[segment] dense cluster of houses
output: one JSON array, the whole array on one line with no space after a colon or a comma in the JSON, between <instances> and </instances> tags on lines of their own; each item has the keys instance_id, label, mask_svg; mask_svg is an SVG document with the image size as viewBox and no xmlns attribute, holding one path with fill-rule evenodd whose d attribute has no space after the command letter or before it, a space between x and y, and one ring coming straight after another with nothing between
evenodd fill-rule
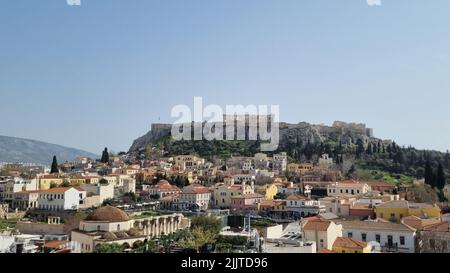
<instances>
[{"instance_id":1,"label":"dense cluster of houses","mask_svg":"<svg viewBox=\"0 0 450 273\"><path fill-rule=\"evenodd\" d=\"M265 231L266 252L289 252L307 253L350 252L366 253L379 252L449 252L450 232L449 214L443 214L441 208L435 204L414 203L407 200L407 187L398 187L386 182L344 180L340 171L326 153L315 162L297 163L288 162L286 153L270 155L259 153L251 157L237 157L211 162L194 155L181 155L157 160L131 159L126 155L111 157L108 163L82 158L61 164L58 173L50 174L48 169L14 164L8 166L9 175L0 177L0 201L6 218L9 213L17 214L22 212L27 221L21 220L18 226L30 232L37 223L51 225L66 213L83 210L96 214L83 222L68 236L81 244L74 248L81 252L91 252L96 243L112 241L135 243L130 237L142 238L150 235L157 236L164 232L173 232L185 225L183 213L207 213L211 210L227 210L230 214L247 216L290 224L269 226ZM102 218L97 210L105 208L105 202L133 212L149 208L167 213L170 217L137 221L129 218L111 206L103 213L110 216ZM142 231L139 236L126 233L136 228ZM43 226L37 226L42 235L47 235ZM23 177L25 167L28 177Z\"/></svg>"}]
</instances>

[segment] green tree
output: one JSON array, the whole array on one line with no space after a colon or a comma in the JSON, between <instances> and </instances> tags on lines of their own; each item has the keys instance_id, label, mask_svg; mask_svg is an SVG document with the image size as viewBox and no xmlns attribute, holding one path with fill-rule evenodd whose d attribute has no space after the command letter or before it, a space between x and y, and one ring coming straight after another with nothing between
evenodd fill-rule
<instances>
[{"instance_id":1,"label":"green tree","mask_svg":"<svg viewBox=\"0 0 450 273\"><path fill-rule=\"evenodd\" d=\"M199 227L203 229L205 231L211 231L216 234L220 233L222 229L223 224L221 220L217 217L201 215L202 216L197 216L191 219L191 225L192 229L195 229Z\"/></svg>"},{"instance_id":2,"label":"green tree","mask_svg":"<svg viewBox=\"0 0 450 273\"><path fill-rule=\"evenodd\" d=\"M362 140L360 139L357 140L357 145L356 154L357 158L361 158L362 155L365 151L364 144Z\"/></svg>"},{"instance_id":3,"label":"green tree","mask_svg":"<svg viewBox=\"0 0 450 273\"><path fill-rule=\"evenodd\" d=\"M213 244L216 242L217 234L213 232L213 231L209 229L205 229L199 226L194 228L191 232L190 236L189 236L185 238L180 241L180 246L184 248L192 249L196 249L198 251L204 246L208 244Z\"/></svg>"},{"instance_id":4,"label":"green tree","mask_svg":"<svg viewBox=\"0 0 450 273\"><path fill-rule=\"evenodd\" d=\"M57 160L56 156L53 156L53 158L51 166L51 171L50 173L52 174L59 173L58 163Z\"/></svg>"},{"instance_id":5,"label":"green tree","mask_svg":"<svg viewBox=\"0 0 450 273\"><path fill-rule=\"evenodd\" d=\"M105 206L109 205L111 206L115 203L114 200L115 199L109 198L104 200L102 205Z\"/></svg>"},{"instance_id":6,"label":"green tree","mask_svg":"<svg viewBox=\"0 0 450 273\"><path fill-rule=\"evenodd\" d=\"M156 242L152 240L149 241L145 243L144 244L133 251L135 253L157 253L159 252L159 248Z\"/></svg>"},{"instance_id":7,"label":"green tree","mask_svg":"<svg viewBox=\"0 0 450 273\"><path fill-rule=\"evenodd\" d=\"M94 248L94 253L122 253L124 249L123 246L122 246L118 244L114 243L112 244L103 244L97 245L95 249Z\"/></svg>"},{"instance_id":8,"label":"green tree","mask_svg":"<svg viewBox=\"0 0 450 273\"><path fill-rule=\"evenodd\" d=\"M445 167L448 168L450 168L450 154L449 150L447 150L445 155L444 158Z\"/></svg>"},{"instance_id":9,"label":"green tree","mask_svg":"<svg viewBox=\"0 0 450 273\"><path fill-rule=\"evenodd\" d=\"M109 183L106 179L102 178L101 180L100 178L99 184L104 185L108 185Z\"/></svg>"},{"instance_id":10,"label":"green tree","mask_svg":"<svg viewBox=\"0 0 450 273\"><path fill-rule=\"evenodd\" d=\"M353 164L347 173L347 177L350 179L355 179L356 177L356 169L355 164L354 166Z\"/></svg>"},{"instance_id":11,"label":"green tree","mask_svg":"<svg viewBox=\"0 0 450 273\"><path fill-rule=\"evenodd\" d=\"M287 195L284 193L277 193L274 197L275 200L283 200L287 198Z\"/></svg>"},{"instance_id":12,"label":"green tree","mask_svg":"<svg viewBox=\"0 0 450 273\"><path fill-rule=\"evenodd\" d=\"M373 151L371 142L370 144L369 142L366 152L368 155L372 155Z\"/></svg>"}]
</instances>

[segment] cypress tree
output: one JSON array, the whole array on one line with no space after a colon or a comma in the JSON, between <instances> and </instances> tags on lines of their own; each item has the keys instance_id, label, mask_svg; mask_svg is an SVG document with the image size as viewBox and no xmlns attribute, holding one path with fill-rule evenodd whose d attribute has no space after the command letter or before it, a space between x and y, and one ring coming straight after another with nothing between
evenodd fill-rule
<instances>
[{"instance_id":1,"label":"cypress tree","mask_svg":"<svg viewBox=\"0 0 450 273\"><path fill-rule=\"evenodd\" d=\"M53 156L53 158L51 166L51 171L50 173L52 174L59 173L59 170L56 156Z\"/></svg>"},{"instance_id":2,"label":"cypress tree","mask_svg":"<svg viewBox=\"0 0 450 273\"><path fill-rule=\"evenodd\" d=\"M446 168L450 168L450 152L447 150L445 155L444 158L445 161L444 161Z\"/></svg>"},{"instance_id":3,"label":"cypress tree","mask_svg":"<svg viewBox=\"0 0 450 273\"><path fill-rule=\"evenodd\" d=\"M357 144L357 148L356 152L357 158L360 158L361 156L364 152L365 151L363 141L360 139L358 139Z\"/></svg>"},{"instance_id":4,"label":"cypress tree","mask_svg":"<svg viewBox=\"0 0 450 273\"><path fill-rule=\"evenodd\" d=\"M425 183L429 185L434 188L435 186L434 179L435 181L435 179L432 167L430 162L428 161L426 162L425 173Z\"/></svg>"},{"instance_id":5,"label":"cypress tree","mask_svg":"<svg viewBox=\"0 0 450 273\"><path fill-rule=\"evenodd\" d=\"M397 146L395 142L395 140L392 144L392 148L391 149L394 154L397 150Z\"/></svg>"},{"instance_id":6,"label":"cypress tree","mask_svg":"<svg viewBox=\"0 0 450 273\"><path fill-rule=\"evenodd\" d=\"M429 185L431 184L430 180L430 176L432 172L430 162L428 161L427 160L424 173L425 183Z\"/></svg>"},{"instance_id":7,"label":"cypress tree","mask_svg":"<svg viewBox=\"0 0 450 273\"><path fill-rule=\"evenodd\" d=\"M445 175L443 167L441 163L440 162L437 171L436 183L436 187L441 190L445 187L446 183Z\"/></svg>"},{"instance_id":8,"label":"cypress tree","mask_svg":"<svg viewBox=\"0 0 450 273\"><path fill-rule=\"evenodd\" d=\"M109 153L107 148L105 146L105 148L102 153L102 156L100 161L103 163L108 163L109 161Z\"/></svg>"},{"instance_id":9,"label":"cypress tree","mask_svg":"<svg viewBox=\"0 0 450 273\"><path fill-rule=\"evenodd\" d=\"M366 153L369 155L373 154L372 153L372 144L370 143L369 142Z\"/></svg>"}]
</instances>

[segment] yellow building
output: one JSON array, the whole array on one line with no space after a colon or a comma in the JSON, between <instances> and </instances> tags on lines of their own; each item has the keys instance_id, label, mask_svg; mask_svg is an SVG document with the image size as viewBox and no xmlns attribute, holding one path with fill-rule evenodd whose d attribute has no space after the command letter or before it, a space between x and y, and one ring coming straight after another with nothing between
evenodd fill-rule
<instances>
[{"instance_id":1,"label":"yellow building","mask_svg":"<svg viewBox=\"0 0 450 273\"><path fill-rule=\"evenodd\" d=\"M251 194L255 193L254 191L254 187L245 183L239 184L224 184L220 183L214 187L214 203L215 207L220 208L230 208L231 206L232 198L241 195Z\"/></svg>"},{"instance_id":2,"label":"yellow building","mask_svg":"<svg viewBox=\"0 0 450 273\"><path fill-rule=\"evenodd\" d=\"M51 185L61 186L60 185L64 183L64 178L62 177L58 174L48 174L50 175L45 175L38 177L38 181L39 189L42 190L46 190L50 189Z\"/></svg>"},{"instance_id":3,"label":"yellow building","mask_svg":"<svg viewBox=\"0 0 450 273\"><path fill-rule=\"evenodd\" d=\"M371 253L371 247L367 242L354 240L355 239L344 237L338 237L335 241L333 245L332 249L334 253Z\"/></svg>"},{"instance_id":4,"label":"yellow building","mask_svg":"<svg viewBox=\"0 0 450 273\"><path fill-rule=\"evenodd\" d=\"M275 196L278 192L278 188L277 185L273 184L268 184L264 186L259 188L257 191L259 193L263 195L264 195L266 200L273 200Z\"/></svg>"},{"instance_id":5,"label":"yellow building","mask_svg":"<svg viewBox=\"0 0 450 273\"><path fill-rule=\"evenodd\" d=\"M314 165L310 163L304 163L300 164L292 163L287 165L289 166L287 167L288 171L288 172L293 173L303 174L314 170Z\"/></svg>"},{"instance_id":6,"label":"yellow building","mask_svg":"<svg viewBox=\"0 0 450 273\"><path fill-rule=\"evenodd\" d=\"M414 216L430 218L435 218L440 219L441 211L438 206L424 203L410 203L405 200L394 201L386 202L375 207L375 211L377 218L382 219L393 222L399 222L405 217L410 216Z\"/></svg>"},{"instance_id":7,"label":"yellow building","mask_svg":"<svg viewBox=\"0 0 450 273\"><path fill-rule=\"evenodd\" d=\"M68 182L72 185L76 185L91 184L95 184L99 182L100 181L100 177L82 176L78 176L76 177L72 177L68 179Z\"/></svg>"}]
</instances>

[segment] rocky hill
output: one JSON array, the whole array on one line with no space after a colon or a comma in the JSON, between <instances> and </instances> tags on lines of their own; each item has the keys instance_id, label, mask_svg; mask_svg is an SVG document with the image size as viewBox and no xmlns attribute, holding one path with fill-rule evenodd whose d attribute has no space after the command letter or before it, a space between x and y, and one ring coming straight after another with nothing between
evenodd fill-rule
<instances>
[{"instance_id":1,"label":"rocky hill","mask_svg":"<svg viewBox=\"0 0 450 273\"><path fill-rule=\"evenodd\" d=\"M50 165L53 155L56 155L59 162L63 162L67 160L72 160L79 156L86 157L97 158L98 156L92 153L76 149L39 141L5 136L0 136L0 162L11 162L32 163L46 165Z\"/></svg>"},{"instance_id":2,"label":"rocky hill","mask_svg":"<svg viewBox=\"0 0 450 273\"><path fill-rule=\"evenodd\" d=\"M355 144L358 140L362 140L363 143L367 143L371 141L380 141L373 136L373 129L367 128L365 124L349 123L339 121L335 121L332 126L320 125L316 125L303 122L296 124L284 123L280 123L280 146L284 146L294 142L313 143L326 143L332 141L336 142L339 141L344 145ZM153 124L151 130L143 136L135 140L130 148L129 152L136 152L145 148L146 145L153 144L162 138L171 136L171 124Z\"/></svg>"}]
</instances>

